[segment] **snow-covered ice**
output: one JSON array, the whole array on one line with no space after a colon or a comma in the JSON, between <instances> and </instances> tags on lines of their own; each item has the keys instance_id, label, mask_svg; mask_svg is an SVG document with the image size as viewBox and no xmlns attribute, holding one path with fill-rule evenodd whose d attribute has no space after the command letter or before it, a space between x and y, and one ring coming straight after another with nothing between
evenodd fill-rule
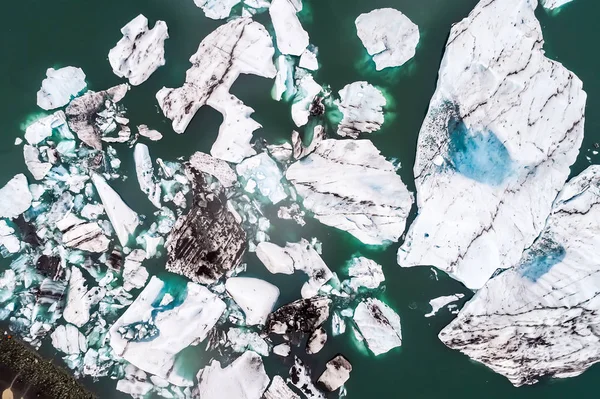
<instances>
[{"instance_id":1,"label":"snow-covered ice","mask_svg":"<svg viewBox=\"0 0 600 399\"><path fill-rule=\"evenodd\" d=\"M369 289L376 289L386 280L382 268L382 266L370 259L360 256L358 257L353 257L348 263L348 273L351 278L350 279L348 285L353 291L357 291L362 287Z\"/></svg>"},{"instance_id":2,"label":"snow-covered ice","mask_svg":"<svg viewBox=\"0 0 600 399\"><path fill-rule=\"evenodd\" d=\"M226 289L229 294L242 309L246 317L246 324L251 325L264 324L272 310L279 297L280 292L278 288L272 284L260 279L245 277L232 277L226 280Z\"/></svg>"},{"instance_id":3,"label":"snow-covered ice","mask_svg":"<svg viewBox=\"0 0 600 399\"><path fill-rule=\"evenodd\" d=\"M87 342L85 336L79 331L77 327L71 324L64 325L61 325L56 328L51 335L52 345L58 350L68 355L84 353L87 351Z\"/></svg>"},{"instance_id":4,"label":"snow-covered ice","mask_svg":"<svg viewBox=\"0 0 600 399\"><path fill-rule=\"evenodd\" d=\"M151 156L148 148L145 144L137 143L134 148L134 158L138 183L142 191L146 194L153 205L160 209L161 207L161 195L162 193L160 185L156 180Z\"/></svg>"},{"instance_id":5,"label":"snow-covered ice","mask_svg":"<svg viewBox=\"0 0 600 399\"><path fill-rule=\"evenodd\" d=\"M35 145L40 143L52 135L53 129L59 130L63 136L71 135L68 128L66 118L64 111L58 111L50 115L38 119L26 127L25 138L30 145Z\"/></svg>"},{"instance_id":6,"label":"snow-covered ice","mask_svg":"<svg viewBox=\"0 0 600 399\"><path fill-rule=\"evenodd\" d=\"M283 177L283 175L277 164L266 152L262 153L244 160L236 166L237 174L242 177L246 182L246 191L254 192L248 186L256 187L261 194L269 199L272 204L277 204L287 197L285 190L281 181Z\"/></svg>"},{"instance_id":7,"label":"snow-covered ice","mask_svg":"<svg viewBox=\"0 0 600 399\"><path fill-rule=\"evenodd\" d=\"M439 310L446 306L463 298L465 294L456 294L447 296L443 296L435 298L429 301L429 305L430 305L432 309L429 313L425 314L425 317L431 317L436 315Z\"/></svg>"},{"instance_id":8,"label":"snow-covered ice","mask_svg":"<svg viewBox=\"0 0 600 399\"><path fill-rule=\"evenodd\" d=\"M371 133L379 130L384 122L384 115L383 108L386 104L386 100L380 90L365 81L360 81L349 84L339 91L340 100L336 103L343 116L343 118L339 124L337 134L343 137L357 138L360 133Z\"/></svg>"},{"instance_id":9,"label":"snow-covered ice","mask_svg":"<svg viewBox=\"0 0 600 399\"><path fill-rule=\"evenodd\" d=\"M17 174L7 183L0 190L0 217L5 218L15 218L30 208L33 198L28 185L27 177L23 174Z\"/></svg>"},{"instance_id":10,"label":"snow-covered ice","mask_svg":"<svg viewBox=\"0 0 600 399\"><path fill-rule=\"evenodd\" d=\"M302 26L297 15L298 10L294 5L292 0L272 0L269 11L275 32L277 44L277 47L282 54L297 56L301 56L309 44L309 36Z\"/></svg>"},{"instance_id":11,"label":"snow-covered ice","mask_svg":"<svg viewBox=\"0 0 600 399\"><path fill-rule=\"evenodd\" d=\"M92 306L96 305L104 296L106 292L105 288L98 287L94 287L88 290L84 276L78 267L72 267L69 282L67 298L67 303L63 313L63 318L68 322L78 327L84 326L89 320Z\"/></svg>"},{"instance_id":12,"label":"snow-covered ice","mask_svg":"<svg viewBox=\"0 0 600 399\"><path fill-rule=\"evenodd\" d=\"M70 66L56 70L50 67L46 72L46 79L43 80L41 89L37 92L37 105L44 110L50 110L67 105L71 99L86 89L87 85L85 80L86 76L82 69Z\"/></svg>"},{"instance_id":13,"label":"snow-covered ice","mask_svg":"<svg viewBox=\"0 0 600 399\"><path fill-rule=\"evenodd\" d=\"M379 300L374 298L369 298L359 303L354 313L354 320L359 332L366 342L368 347L376 356L385 353L394 348L402 345L402 339L400 317L388 306Z\"/></svg>"}]
</instances>

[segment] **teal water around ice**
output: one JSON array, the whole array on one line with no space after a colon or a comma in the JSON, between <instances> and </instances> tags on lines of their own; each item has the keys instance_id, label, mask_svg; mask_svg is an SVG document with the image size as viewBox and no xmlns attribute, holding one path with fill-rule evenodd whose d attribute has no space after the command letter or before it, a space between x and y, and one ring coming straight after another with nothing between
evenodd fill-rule
<instances>
[{"instance_id":1,"label":"teal water around ice","mask_svg":"<svg viewBox=\"0 0 600 399\"><path fill-rule=\"evenodd\" d=\"M144 123L166 135L162 141L150 145L151 156L166 159L186 157L198 150L207 152L215 138L222 119L220 114L208 107L201 108L184 135L176 135L158 108L154 95L162 86L176 87L182 84L189 65L188 59L203 38L223 22L207 19L191 0L106 0L102 2L75 0L23 0L4 4L0 43L0 133L1 185L17 173L26 171L21 148L13 145L15 137L22 136L21 125L40 111L36 106L36 93L48 67L77 66L85 70L90 90L101 90L122 82L112 72L107 59L108 50L122 37L118 29L142 12L152 23L158 19L168 22L170 38L166 43L167 66L161 68L145 83L130 92L124 100L132 126ZM303 229L290 222L275 221L271 235L276 243L317 236L323 243L323 258L332 270L341 271L352 255L359 252L383 265L388 287L382 297L402 316L403 346L377 358L360 350L349 334L331 339L321 353L310 363L316 375L323 371L325 362L339 352L344 353L354 366L347 386L349 399L392 398L553 398L596 398L600 366L595 366L580 377L556 381L544 381L532 387L515 388L503 377L445 347L437 338L437 333L454 317L444 310L433 318L424 318L430 298L461 292L471 296L464 287L441 273L438 281L429 267L402 269L396 264L397 244L385 249L367 248L349 235L311 220ZM418 133L436 84L437 73L450 27L468 14L478 0L305 0L310 6L303 20L313 44L318 45L321 68L316 75L317 82L329 84L335 92L351 81L365 80L384 89L393 101L382 130L369 137L385 156L398 159L403 165L400 174L410 190L414 191L412 171ZM540 9L537 13L543 27L548 55L564 64L581 78L589 95L584 144L572 174L580 173L589 163L586 156L598 163L598 158L590 153L594 143L600 141L600 79L598 74L600 58L596 51L600 38L596 19L600 12L598 0L575 0L558 14L550 16ZM415 58L402 68L377 72L355 33L354 20L360 13L382 7L398 8L420 26L422 38ZM253 76L242 76L234 85L232 92L256 111L254 118L264 126L256 135L271 141L286 139L294 127L287 104L273 101L270 94L273 81ZM138 186L135 177L132 150L121 151L122 169L129 179L114 186L127 203L140 214L150 214L154 209ZM283 288L280 304L298 299L302 278L269 274L254 255L248 255L248 274L262 277ZM97 383L85 382L103 398L125 397L115 391L115 381L103 380ZM209 359L200 349L191 349L181 361L200 366ZM269 357L265 363L270 372L282 372L278 360ZM151 273L162 273L164 260L158 260L150 266ZM43 353L60 361L52 347L43 347ZM261 15L257 20L267 23L267 15ZM9 264L2 259L0 269Z\"/></svg>"}]
</instances>

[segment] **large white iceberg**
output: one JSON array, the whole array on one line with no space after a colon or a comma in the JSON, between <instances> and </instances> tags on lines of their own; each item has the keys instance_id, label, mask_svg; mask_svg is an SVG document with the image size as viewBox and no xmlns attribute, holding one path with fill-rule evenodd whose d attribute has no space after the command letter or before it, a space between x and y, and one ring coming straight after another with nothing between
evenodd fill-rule
<instances>
[{"instance_id":1,"label":"large white iceberg","mask_svg":"<svg viewBox=\"0 0 600 399\"><path fill-rule=\"evenodd\" d=\"M245 277L232 277L227 280L225 285L228 292L235 301L243 310L246 317L246 324L250 325L265 324L267 319L279 297L280 292L277 287L261 279Z\"/></svg>"},{"instance_id":2,"label":"large white iceberg","mask_svg":"<svg viewBox=\"0 0 600 399\"><path fill-rule=\"evenodd\" d=\"M438 87L431 101L429 111L420 132L414 169L419 211L398 254L398 263L402 266L433 265L449 273L472 289L480 288L497 269L509 268L517 263L524 249L530 246L541 231L556 196L570 173L569 167L576 159L583 137L586 96L580 80L562 65L544 56L542 31L534 13L537 1L533 0L486 0L480 2L470 15L452 28L439 74Z\"/></svg>"},{"instance_id":3,"label":"large white iceberg","mask_svg":"<svg viewBox=\"0 0 600 399\"><path fill-rule=\"evenodd\" d=\"M77 355L81 353L85 353L87 350L87 342L85 337L73 324L59 325L51 335L52 345L58 350L68 355Z\"/></svg>"},{"instance_id":4,"label":"large white iceberg","mask_svg":"<svg viewBox=\"0 0 600 399\"><path fill-rule=\"evenodd\" d=\"M313 212L315 218L325 224L348 232L366 244L377 245L397 241L404 231L406 220L412 205L413 197L397 174L394 165L383 157L370 140L339 140L329 139L321 142L312 154L290 166L286 173L286 178L292 183L303 200L304 207Z\"/></svg>"},{"instance_id":5,"label":"large white iceberg","mask_svg":"<svg viewBox=\"0 0 600 399\"><path fill-rule=\"evenodd\" d=\"M116 353L140 369L168 380L170 383L181 386L192 383L175 365L176 355L188 346L202 342L221 316L226 307L225 303L205 287L189 282L184 291L172 292L166 284L155 276L150 281L135 301L110 329L110 345Z\"/></svg>"},{"instance_id":6,"label":"large white iceberg","mask_svg":"<svg viewBox=\"0 0 600 399\"><path fill-rule=\"evenodd\" d=\"M55 113L38 119L26 127L25 138L29 144L34 145L38 144L53 134L53 130L57 129L63 137L74 138L68 128L66 118L64 111L56 111Z\"/></svg>"},{"instance_id":7,"label":"large white iceberg","mask_svg":"<svg viewBox=\"0 0 600 399\"><path fill-rule=\"evenodd\" d=\"M309 44L309 35L303 28L298 18L297 14L300 10L296 8L292 0L272 0L269 11L275 32L278 50L283 54L297 56L301 56Z\"/></svg>"},{"instance_id":8,"label":"large white iceberg","mask_svg":"<svg viewBox=\"0 0 600 399\"><path fill-rule=\"evenodd\" d=\"M388 67L395 67L403 65L415 55L420 38L419 28L406 16L398 10L391 8L383 8L374 10L368 13L361 14L355 21L358 36L367 50L372 57L378 71Z\"/></svg>"},{"instance_id":9,"label":"large white iceberg","mask_svg":"<svg viewBox=\"0 0 600 399\"><path fill-rule=\"evenodd\" d=\"M45 110L49 110L65 106L71 101L71 99L86 89L87 85L85 80L86 76L82 69L68 66L57 70L49 68L46 73L47 78L43 80L41 89L37 92L37 105Z\"/></svg>"},{"instance_id":10,"label":"large white iceberg","mask_svg":"<svg viewBox=\"0 0 600 399\"><path fill-rule=\"evenodd\" d=\"M600 167L594 165L566 184L557 198L544 230L531 247L527 249L516 266L492 278L464 307L456 319L440 333L440 339L449 347L460 351L505 376L516 386L536 383L543 375L561 378L577 376L600 360L600 337L598 333L600 322L600 226Z\"/></svg>"},{"instance_id":11,"label":"large white iceberg","mask_svg":"<svg viewBox=\"0 0 600 399\"><path fill-rule=\"evenodd\" d=\"M382 93L377 88L366 82L362 81L349 84L339 91L340 100L337 104L339 109L343 116L337 131L338 135L345 137L357 138L360 133L371 133L379 130L384 122L384 115L383 108L386 104L386 100Z\"/></svg>"},{"instance_id":12,"label":"large white iceberg","mask_svg":"<svg viewBox=\"0 0 600 399\"><path fill-rule=\"evenodd\" d=\"M117 76L127 78L130 84L136 86L146 81L157 68L165 64L164 51L164 43L168 37L168 29L165 21L157 21L153 29L148 30L148 19L144 16L140 14L121 29L123 37L109 52L108 58L113 71Z\"/></svg>"},{"instance_id":13,"label":"large white iceberg","mask_svg":"<svg viewBox=\"0 0 600 399\"><path fill-rule=\"evenodd\" d=\"M0 217L5 218L14 218L20 215L28 209L31 205L33 198L29 188L27 179L24 174L17 174L4 186L0 190Z\"/></svg>"}]
</instances>

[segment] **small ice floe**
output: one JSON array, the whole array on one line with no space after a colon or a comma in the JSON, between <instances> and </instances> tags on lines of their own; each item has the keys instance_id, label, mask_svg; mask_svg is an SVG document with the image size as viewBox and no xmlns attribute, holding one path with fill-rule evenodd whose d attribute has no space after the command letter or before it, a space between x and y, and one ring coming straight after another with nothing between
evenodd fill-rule
<instances>
[{"instance_id":1,"label":"small ice floe","mask_svg":"<svg viewBox=\"0 0 600 399\"><path fill-rule=\"evenodd\" d=\"M310 70L310 71L314 71L318 70L319 66L317 55L317 49L313 46L309 46L301 55L299 63L299 67Z\"/></svg>"},{"instance_id":2,"label":"small ice floe","mask_svg":"<svg viewBox=\"0 0 600 399\"><path fill-rule=\"evenodd\" d=\"M229 165L228 163L222 160L201 152L195 152L189 159L190 166L195 169L213 176L218 179L225 189L233 186L237 183L237 177L233 169Z\"/></svg>"},{"instance_id":3,"label":"small ice floe","mask_svg":"<svg viewBox=\"0 0 600 399\"><path fill-rule=\"evenodd\" d=\"M540 0L541 5L546 9L549 10L555 10L569 3L574 0Z\"/></svg>"},{"instance_id":4,"label":"small ice floe","mask_svg":"<svg viewBox=\"0 0 600 399\"><path fill-rule=\"evenodd\" d=\"M88 291L84 276L78 267L72 267L69 281L67 299L67 303L63 313L63 318L68 322L78 327L85 325L90 320L90 311L93 306L99 303L106 293L106 289L99 287L93 287Z\"/></svg>"},{"instance_id":5,"label":"small ice floe","mask_svg":"<svg viewBox=\"0 0 600 399\"><path fill-rule=\"evenodd\" d=\"M325 345L327 341L327 333L323 327L320 327L314 331L309 338L307 342L306 351L307 354L315 354L321 351Z\"/></svg>"},{"instance_id":6,"label":"small ice floe","mask_svg":"<svg viewBox=\"0 0 600 399\"><path fill-rule=\"evenodd\" d=\"M65 106L75 97L86 89L87 85L85 80L86 76L82 69L70 66L56 70L50 67L46 73L47 78L43 80L41 89L37 93L37 105L44 110L50 110Z\"/></svg>"},{"instance_id":7,"label":"small ice floe","mask_svg":"<svg viewBox=\"0 0 600 399\"><path fill-rule=\"evenodd\" d=\"M317 388L313 382L311 375L311 370L297 357L295 357L295 362L290 371L290 377L287 381L290 383L303 393L307 399L325 399L325 395Z\"/></svg>"},{"instance_id":8,"label":"small ice floe","mask_svg":"<svg viewBox=\"0 0 600 399\"><path fill-rule=\"evenodd\" d=\"M378 71L388 67L395 67L403 65L415 55L420 38L419 28L406 16L398 10L391 8L383 8L374 10L368 13L361 14L355 21L358 35L367 51L372 57Z\"/></svg>"},{"instance_id":9,"label":"small ice floe","mask_svg":"<svg viewBox=\"0 0 600 399\"><path fill-rule=\"evenodd\" d=\"M132 236L133 236L139 224L139 218L136 212L130 209L121 198L117 192L110 187L102 176L96 173L92 173L92 180L108 216L120 242L125 247Z\"/></svg>"},{"instance_id":10,"label":"small ice floe","mask_svg":"<svg viewBox=\"0 0 600 399\"><path fill-rule=\"evenodd\" d=\"M256 189L273 204L277 204L287 197L284 186L281 182L283 175L277 164L266 152L262 153L244 160L236 166L237 174L243 178L246 182L245 191L253 193Z\"/></svg>"},{"instance_id":11,"label":"small ice floe","mask_svg":"<svg viewBox=\"0 0 600 399\"><path fill-rule=\"evenodd\" d=\"M110 344L116 354L143 370L167 380L174 385L183 386L190 385L191 381L183 375L175 364L176 355L188 346L202 342L221 316L226 307L225 303L205 287L189 282L182 291L175 292L157 277L152 277L142 292L110 329Z\"/></svg>"},{"instance_id":12,"label":"small ice floe","mask_svg":"<svg viewBox=\"0 0 600 399\"><path fill-rule=\"evenodd\" d=\"M19 252L21 248L21 242L15 234L15 229L11 227L7 224L6 220L0 219L0 252L3 257Z\"/></svg>"},{"instance_id":13,"label":"small ice floe","mask_svg":"<svg viewBox=\"0 0 600 399\"><path fill-rule=\"evenodd\" d=\"M296 92L292 103L291 110L292 118L296 126L300 127L307 124L310 116L314 113L313 108L313 104L318 95L324 90L314 79L312 75L307 73L301 76L298 76L296 82Z\"/></svg>"},{"instance_id":14,"label":"small ice floe","mask_svg":"<svg viewBox=\"0 0 600 399\"><path fill-rule=\"evenodd\" d=\"M292 0L272 0L269 11L275 32L277 44L277 47L282 54L298 56L301 56L309 45L309 35L303 28L298 18L297 13L302 9L297 9Z\"/></svg>"},{"instance_id":15,"label":"small ice floe","mask_svg":"<svg viewBox=\"0 0 600 399\"><path fill-rule=\"evenodd\" d=\"M132 86L136 86L146 81L155 70L159 67L165 65L164 50L164 41L169 38L167 24L163 21L157 21L153 29L148 30L148 20L145 16L140 14L121 29L123 37L114 48L109 51L108 58L113 71L117 76L127 78Z\"/></svg>"},{"instance_id":16,"label":"small ice floe","mask_svg":"<svg viewBox=\"0 0 600 399\"><path fill-rule=\"evenodd\" d=\"M364 338L369 349L375 356L385 353L394 348L402 345L402 339L400 317L388 306L379 300L374 298L369 298L359 303L354 313L354 321L362 338Z\"/></svg>"},{"instance_id":17,"label":"small ice floe","mask_svg":"<svg viewBox=\"0 0 600 399\"><path fill-rule=\"evenodd\" d=\"M127 291L144 287L149 276L147 269L142 264L143 260L146 259L146 252L140 249L135 249L126 256L123 268L123 288Z\"/></svg>"},{"instance_id":18,"label":"small ice floe","mask_svg":"<svg viewBox=\"0 0 600 399\"><path fill-rule=\"evenodd\" d=\"M343 116L338 126L337 134L343 137L357 138L362 133L371 133L379 130L384 122L384 115L383 108L386 104L386 100L380 90L365 81L360 81L349 84L339 91L340 100L335 102Z\"/></svg>"},{"instance_id":19,"label":"small ice floe","mask_svg":"<svg viewBox=\"0 0 600 399\"><path fill-rule=\"evenodd\" d=\"M238 305L242 308L246 317L246 325L261 325L265 323L279 297L280 292L277 287L261 279L245 277L230 277L225 284L227 291Z\"/></svg>"},{"instance_id":20,"label":"small ice floe","mask_svg":"<svg viewBox=\"0 0 600 399\"><path fill-rule=\"evenodd\" d=\"M289 356L291 352L291 348L289 343L281 343L283 344L276 345L273 349L273 353L278 356L283 357L287 357Z\"/></svg>"},{"instance_id":21,"label":"small ice floe","mask_svg":"<svg viewBox=\"0 0 600 399\"><path fill-rule=\"evenodd\" d=\"M348 285L352 290L356 292L362 287L369 289L376 289L386 280L381 266L372 260L361 256L358 257L353 257L348 263L348 273L351 278L348 283Z\"/></svg>"},{"instance_id":22,"label":"small ice floe","mask_svg":"<svg viewBox=\"0 0 600 399\"><path fill-rule=\"evenodd\" d=\"M264 399L301 399L299 395L298 395L290 389L288 385L282 377L278 375L276 375L271 382L271 384L264 394Z\"/></svg>"},{"instance_id":23,"label":"small ice floe","mask_svg":"<svg viewBox=\"0 0 600 399\"><path fill-rule=\"evenodd\" d=\"M331 299L321 296L298 300L281 307L274 312L270 314L266 324L266 331L275 334L284 336L293 342L297 342L303 336L307 334L311 334L318 328L328 319L330 310Z\"/></svg>"},{"instance_id":24,"label":"small ice floe","mask_svg":"<svg viewBox=\"0 0 600 399\"><path fill-rule=\"evenodd\" d=\"M149 129L147 125L138 125L137 128L140 135L149 139L152 141L157 141L162 140L163 136L159 131L151 129Z\"/></svg>"},{"instance_id":25,"label":"small ice floe","mask_svg":"<svg viewBox=\"0 0 600 399\"><path fill-rule=\"evenodd\" d=\"M231 14L233 9L241 3L242 11L242 17L251 16L270 7L270 0L194 0L195 4L203 10L207 18L216 19L223 19L228 18Z\"/></svg>"},{"instance_id":26,"label":"small ice floe","mask_svg":"<svg viewBox=\"0 0 600 399\"><path fill-rule=\"evenodd\" d=\"M87 351L87 342L85 336L79 331L77 327L71 324L67 324L58 326L51 335L52 345L58 350L68 355L84 353Z\"/></svg>"},{"instance_id":27,"label":"small ice floe","mask_svg":"<svg viewBox=\"0 0 600 399\"><path fill-rule=\"evenodd\" d=\"M312 212L317 220L325 224L348 232L366 244L379 245L397 241L404 230L406 221L413 202L413 197L397 174L394 165L382 156L370 140L338 140L328 139L319 143L314 152L289 167L285 177L292 183L303 200L304 207Z\"/></svg>"},{"instance_id":28,"label":"small ice floe","mask_svg":"<svg viewBox=\"0 0 600 399\"><path fill-rule=\"evenodd\" d=\"M136 143L134 150L134 158L138 183L142 191L146 194L153 205L160 209L162 207L161 202L161 195L162 193L161 188L154 175L154 169L151 157L147 145L140 143Z\"/></svg>"},{"instance_id":29,"label":"small ice floe","mask_svg":"<svg viewBox=\"0 0 600 399\"><path fill-rule=\"evenodd\" d=\"M293 274L296 270L305 272L309 277L309 281L303 285L301 292L302 298L308 298L317 295L319 289L333 277L333 273L329 269L313 246L307 240L303 239L297 243L287 243L285 247L280 247L275 244L267 242L260 243L257 247L256 253L260 260L271 273Z\"/></svg>"},{"instance_id":30,"label":"small ice floe","mask_svg":"<svg viewBox=\"0 0 600 399\"><path fill-rule=\"evenodd\" d=\"M199 382L193 393L198 397L204 399L222 399L226 398L247 399L261 399L263 394L269 385L269 378L265 371L262 359L259 355L252 351L247 351L232 362L229 366L222 368L220 362L215 360L198 373L197 378Z\"/></svg>"},{"instance_id":31,"label":"small ice floe","mask_svg":"<svg viewBox=\"0 0 600 399\"><path fill-rule=\"evenodd\" d=\"M267 357L269 356L270 348L268 343L256 332L243 328L230 328L227 333L227 344L232 348L234 352L243 353L250 350L255 352L262 356Z\"/></svg>"},{"instance_id":32,"label":"small ice floe","mask_svg":"<svg viewBox=\"0 0 600 399\"><path fill-rule=\"evenodd\" d=\"M62 232L62 241L65 246L95 253L102 253L107 251L110 241L105 235L100 225L96 222L87 222L72 214L68 214L67 216L56 223L56 227Z\"/></svg>"},{"instance_id":33,"label":"small ice floe","mask_svg":"<svg viewBox=\"0 0 600 399\"><path fill-rule=\"evenodd\" d=\"M27 179L24 174L17 174L5 185L0 190L0 217L5 218L15 218L30 208L33 198L29 188Z\"/></svg>"},{"instance_id":34,"label":"small ice floe","mask_svg":"<svg viewBox=\"0 0 600 399\"><path fill-rule=\"evenodd\" d=\"M44 162L40 160L40 151L36 147L26 144L23 147L23 153L25 164L35 180L41 180L45 177L52 167L52 164L49 162Z\"/></svg>"},{"instance_id":35,"label":"small ice floe","mask_svg":"<svg viewBox=\"0 0 600 399\"><path fill-rule=\"evenodd\" d=\"M425 317L430 317L435 316L440 309L450 304L459 300L465 296L459 293L453 295L447 296L443 296L435 298L429 301L429 303L432 309L429 313L425 314Z\"/></svg>"},{"instance_id":36,"label":"small ice floe","mask_svg":"<svg viewBox=\"0 0 600 399\"><path fill-rule=\"evenodd\" d=\"M281 206L279 209L277 214L278 218L285 220L292 220L301 226L305 226L306 222L304 218L305 217L305 213L297 203L294 203L289 206Z\"/></svg>"},{"instance_id":37,"label":"small ice floe","mask_svg":"<svg viewBox=\"0 0 600 399\"><path fill-rule=\"evenodd\" d=\"M352 366L348 360L342 355L338 355L326 364L326 369L318 379L318 383L323 384L328 391L332 392L337 390L343 386L347 382L350 377L350 373L352 370Z\"/></svg>"},{"instance_id":38,"label":"small ice floe","mask_svg":"<svg viewBox=\"0 0 600 399\"><path fill-rule=\"evenodd\" d=\"M274 85L272 91L272 98L277 101L281 101L283 99L288 100L293 98L296 93L294 78L295 61L294 61L293 57L284 55L279 55L275 62L276 69L277 71Z\"/></svg>"}]
</instances>

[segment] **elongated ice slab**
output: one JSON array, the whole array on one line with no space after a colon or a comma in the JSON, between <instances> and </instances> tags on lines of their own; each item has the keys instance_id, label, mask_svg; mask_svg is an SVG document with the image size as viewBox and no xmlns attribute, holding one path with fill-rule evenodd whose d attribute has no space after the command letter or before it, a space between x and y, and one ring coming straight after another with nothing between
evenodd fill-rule
<instances>
[{"instance_id":1,"label":"elongated ice slab","mask_svg":"<svg viewBox=\"0 0 600 399\"><path fill-rule=\"evenodd\" d=\"M137 143L134 149L134 158L138 183L142 191L146 194L153 205L160 209L161 207L161 195L162 193L160 185L156 180L151 156L150 156L148 147L145 144Z\"/></svg>"},{"instance_id":2,"label":"elongated ice slab","mask_svg":"<svg viewBox=\"0 0 600 399\"><path fill-rule=\"evenodd\" d=\"M96 305L104 296L106 292L105 288L98 287L94 287L88 290L83 274L78 267L72 267L69 282L67 298L67 304L63 313L63 318L68 322L78 327L84 326L89 320L92 306Z\"/></svg>"},{"instance_id":3,"label":"elongated ice slab","mask_svg":"<svg viewBox=\"0 0 600 399\"><path fill-rule=\"evenodd\" d=\"M567 4L574 0L540 0L541 5L546 9L550 10L554 10L559 8L566 4Z\"/></svg>"},{"instance_id":4,"label":"elongated ice slab","mask_svg":"<svg viewBox=\"0 0 600 399\"><path fill-rule=\"evenodd\" d=\"M419 213L398 253L398 263L402 266L433 265L449 273L472 289L480 288L497 269L509 268L517 263L524 249L531 245L542 230L554 199L569 175L569 167L576 159L583 136L586 95L582 88L582 82L562 65L544 57L542 31L534 12L537 2L533 0L482 0L468 17L453 27L446 48L439 75L438 85L420 133L414 171Z\"/></svg>"},{"instance_id":5,"label":"elongated ice slab","mask_svg":"<svg viewBox=\"0 0 600 399\"><path fill-rule=\"evenodd\" d=\"M325 224L348 232L366 244L377 245L397 241L404 230L407 217L412 205L413 197L397 174L394 165L383 157L370 140L337 140L329 139L321 142L313 153L307 157L291 165L286 172L286 178L292 183L303 200L304 207L313 212L315 218Z\"/></svg>"},{"instance_id":6,"label":"elongated ice slab","mask_svg":"<svg viewBox=\"0 0 600 399\"><path fill-rule=\"evenodd\" d=\"M440 309L450 304L459 300L464 297L464 294L455 294L453 295L437 297L429 301L429 305L430 305L432 309L429 313L425 314L425 317L431 317L437 314Z\"/></svg>"},{"instance_id":7,"label":"elongated ice slab","mask_svg":"<svg viewBox=\"0 0 600 399\"><path fill-rule=\"evenodd\" d=\"M369 298L360 303L357 307L354 313L354 321L371 352L376 356L385 353L394 348L402 345L402 339L400 317L388 306L379 300L374 298Z\"/></svg>"},{"instance_id":8,"label":"elongated ice slab","mask_svg":"<svg viewBox=\"0 0 600 399\"><path fill-rule=\"evenodd\" d=\"M283 54L297 56L301 56L309 44L309 35L303 28L297 16L298 11L291 0L272 0L269 11L275 32L278 50Z\"/></svg>"},{"instance_id":9,"label":"elongated ice slab","mask_svg":"<svg viewBox=\"0 0 600 399\"><path fill-rule=\"evenodd\" d=\"M57 70L49 68L46 73L47 78L43 80L41 89L37 92L37 105L45 110L50 110L67 105L71 99L86 89L87 85L85 80L86 76L82 69L68 66Z\"/></svg>"},{"instance_id":10,"label":"elongated ice slab","mask_svg":"<svg viewBox=\"0 0 600 399\"><path fill-rule=\"evenodd\" d=\"M372 57L378 71L388 67L395 67L403 65L415 55L420 38L419 28L406 16L398 10L391 8L382 8L360 15L355 22L357 33L367 51Z\"/></svg>"}]
</instances>

